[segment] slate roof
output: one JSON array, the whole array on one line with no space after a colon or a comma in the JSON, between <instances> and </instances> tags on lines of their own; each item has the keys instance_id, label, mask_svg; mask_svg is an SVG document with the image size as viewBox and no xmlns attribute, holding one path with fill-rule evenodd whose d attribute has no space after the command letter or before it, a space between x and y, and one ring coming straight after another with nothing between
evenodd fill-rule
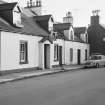
<instances>
[{"instance_id":1,"label":"slate roof","mask_svg":"<svg viewBox=\"0 0 105 105\"><path fill-rule=\"evenodd\" d=\"M24 15L24 10L21 14L21 19L23 27L20 28L15 26L15 25L7 23L9 22L4 19L2 18L4 17L0 17L0 30L11 32L19 33L24 34L38 36L49 36L48 32L46 31L36 22L35 18L32 17L28 17L25 13ZM17 2L13 2L15 3L8 3L0 4L0 11L9 10L15 9L13 8L16 6ZM44 17L46 16L41 16Z\"/></svg>"},{"instance_id":2,"label":"slate roof","mask_svg":"<svg viewBox=\"0 0 105 105\"><path fill-rule=\"evenodd\" d=\"M38 42L41 43L42 43L46 41L47 39L52 45L53 43L53 39L48 37L44 37Z\"/></svg>"},{"instance_id":3,"label":"slate roof","mask_svg":"<svg viewBox=\"0 0 105 105\"><path fill-rule=\"evenodd\" d=\"M28 17L24 14L22 12L21 18L22 16L22 23L23 27L21 28L16 27L11 25L3 19L1 17L0 20L0 30L11 32L19 33L24 34L38 36L49 36L49 34L42 28L36 23L33 17Z\"/></svg>"},{"instance_id":4,"label":"slate roof","mask_svg":"<svg viewBox=\"0 0 105 105\"><path fill-rule=\"evenodd\" d=\"M15 3L6 3L0 4L0 11L9 10L11 10L16 6L17 2L13 2Z\"/></svg>"},{"instance_id":5,"label":"slate roof","mask_svg":"<svg viewBox=\"0 0 105 105\"><path fill-rule=\"evenodd\" d=\"M55 31L60 30L58 31L68 30L70 28L71 24L69 23L60 23L58 24L54 24L54 29Z\"/></svg>"},{"instance_id":6,"label":"slate roof","mask_svg":"<svg viewBox=\"0 0 105 105\"><path fill-rule=\"evenodd\" d=\"M44 15L40 16L36 16L33 18L35 18L37 22L44 21L49 21L49 19L50 19L52 15Z\"/></svg>"},{"instance_id":7,"label":"slate roof","mask_svg":"<svg viewBox=\"0 0 105 105\"><path fill-rule=\"evenodd\" d=\"M85 34L87 29L86 27L74 27L74 34L77 38L75 39L79 41L80 40L83 42L85 42L81 39L80 39L80 35L83 34Z\"/></svg>"},{"instance_id":8,"label":"slate roof","mask_svg":"<svg viewBox=\"0 0 105 105\"><path fill-rule=\"evenodd\" d=\"M46 15L30 17L23 13L21 13L21 19L23 27L20 28L15 26L11 25L1 17L0 18L0 30L3 31L12 32L24 34L36 36L42 36L46 37L44 38L39 42L45 42L43 41L49 40L52 44L52 40L50 39L49 38L49 32L47 31L39 24L37 23L42 22L42 23L44 22L48 22L52 15ZM66 30L68 30L70 28L71 24L69 23L61 23L57 24L54 24L54 30L57 30L58 34L58 38L64 38L62 39L67 40L69 39L65 36L64 35L63 31ZM16 3L10 3L0 4L0 11L7 10L7 9L9 10L13 9L16 5L18 3L14 2ZM76 36L75 35L74 41L81 42L83 42ZM44 26L47 24L43 23L45 24Z\"/></svg>"},{"instance_id":9,"label":"slate roof","mask_svg":"<svg viewBox=\"0 0 105 105\"><path fill-rule=\"evenodd\" d=\"M49 32L48 28L49 26L48 25L49 19L53 16L51 15L43 15L39 16L34 16L35 21L45 30L48 32Z\"/></svg>"},{"instance_id":10,"label":"slate roof","mask_svg":"<svg viewBox=\"0 0 105 105\"><path fill-rule=\"evenodd\" d=\"M57 37L55 38L67 40L69 39L64 35L63 31L57 31Z\"/></svg>"},{"instance_id":11,"label":"slate roof","mask_svg":"<svg viewBox=\"0 0 105 105\"><path fill-rule=\"evenodd\" d=\"M74 40L75 42L79 42L84 43L84 41L80 39L80 38L75 35L74 36Z\"/></svg>"},{"instance_id":12,"label":"slate roof","mask_svg":"<svg viewBox=\"0 0 105 105\"><path fill-rule=\"evenodd\" d=\"M64 34L64 30L69 30L71 25L70 23L57 23L59 24L54 24L54 31L57 31L59 36L61 35L64 40L70 41L79 42L83 43L83 41L78 37L74 35L74 40L69 40Z\"/></svg>"},{"instance_id":13,"label":"slate roof","mask_svg":"<svg viewBox=\"0 0 105 105\"><path fill-rule=\"evenodd\" d=\"M74 33L76 34L80 34L78 35L83 34L85 33L87 28L85 27L74 27Z\"/></svg>"},{"instance_id":14,"label":"slate roof","mask_svg":"<svg viewBox=\"0 0 105 105\"><path fill-rule=\"evenodd\" d=\"M85 42L83 41L78 37L74 35L74 40L70 40L65 36L63 31L57 31L58 35L57 38L63 39L67 41L70 41L83 43Z\"/></svg>"},{"instance_id":15,"label":"slate roof","mask_svg":"<svg viewBox=\"0 0 105 105\"><path fill-rule=\"evenodd\" d=\"M34 12L33 11L31 8L22 8L23 13L27 16L29 17L33 17L38 15Z\"/></svg>"}]
</instances>

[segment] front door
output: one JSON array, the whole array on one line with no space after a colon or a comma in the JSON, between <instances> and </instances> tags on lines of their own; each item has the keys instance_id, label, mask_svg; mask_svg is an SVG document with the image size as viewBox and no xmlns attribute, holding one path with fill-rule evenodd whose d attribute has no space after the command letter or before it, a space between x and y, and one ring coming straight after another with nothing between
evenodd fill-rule
<instances>
[{"instance_id":1,"label":"front door","mask_svg":"<svg viewBox=\"0 0 105 105\"><path fill-rule=\"evenodd\" d=\"M49 44L45 44L44 47L44 68L50 68L50 45Z\"/></svg>"},{"instance_id":2,"label":"front door","mask_svg":"<svg viewBox=\"0 0 105 105\"><path fill-rule=\"evenodd\" d=\"M81 63L81 50L79 48L77 51L77 64L80 65Z\"/></svg>"},{"instance_id":3,"label":"front door","mask_svg":"<svg viewBox=\"0 0 105 105\"><path fill-rule=\"evenodd\" d=\"M59 46L59 65L62 65L62 46Z\"/></svg>"}]
</instances>

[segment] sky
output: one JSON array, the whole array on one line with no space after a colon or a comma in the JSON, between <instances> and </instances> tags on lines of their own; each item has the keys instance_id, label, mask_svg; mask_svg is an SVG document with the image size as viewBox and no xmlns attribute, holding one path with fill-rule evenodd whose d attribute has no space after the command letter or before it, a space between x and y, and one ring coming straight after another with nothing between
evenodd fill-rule
<instances>
[{"instance_id":1,"label":"sky","mask_svg":"<svg viewBox=\"0 0 105 105\"><path fill-rule=\"evenodd\" d=\"M90 25L90 17L92 14L92 10L96 10L96 9L100 10L100 14L99 12L100 18L100 22L103 24L105 24L105 0L42 0L42 4L43 6L42 11L43 9L43 14L52 14L54 18L55 21L59 22L63 22L63 17L65 17L67 12L69 11L72 12L73 18L74 19L73 24L75 26L88 26L89 23ZM7 1L11 2L18 1L20 5L20 6L24 7L26 5L27 1L28 0L4 0ZM34 1L36 0L32 0Z\"/></svg>"}]
</instances>

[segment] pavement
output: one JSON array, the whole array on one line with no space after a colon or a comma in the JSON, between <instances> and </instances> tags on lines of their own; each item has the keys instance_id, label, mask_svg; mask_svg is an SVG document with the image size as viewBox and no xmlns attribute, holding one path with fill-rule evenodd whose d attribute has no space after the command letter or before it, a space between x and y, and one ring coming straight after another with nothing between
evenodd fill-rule
<instances>
[{"instance_id":1,"label":"pavement","mask_svg":"<svg viewBox=\"0 0 105 105\"><path fill-rule=\"evenodd\" d=\"M30 78L35 77L46 75L57 73L70 71L74 70L78 70L84 67L82 66L84 65L70 65L72 66L68 66L58 67L50 69L38 70L25 72L15 73L13 73L5 75L1 75L0 78L0 84L1 84L14 81L19 80Z\"/></svg>"}]
</instances>

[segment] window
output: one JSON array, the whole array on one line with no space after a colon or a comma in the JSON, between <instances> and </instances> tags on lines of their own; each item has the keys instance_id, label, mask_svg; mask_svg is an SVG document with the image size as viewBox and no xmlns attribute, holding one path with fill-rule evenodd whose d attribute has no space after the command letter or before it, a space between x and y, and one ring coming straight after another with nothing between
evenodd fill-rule
<instances>
[{"instance_id":1,"label":"window","mask_svg":"<svg viewBox=\"0 0 105 105\"><path fill-rule=\"evenodd\" d=\"M19 11L14 11L13 14L13 23L16 24L18 23L21 24L21 13L17 12Z\"/></svg>"},{"instance_id":2,"label":"window","mask_svg":"<svg viewBox=\"0 0 105 105\"><path fill-rule=\"evenodd\" d=\"M53 22L51 18L49 21L49 28L48 26L50 32L51 31L53 30Z\"/></svg>"},{"instance_id":3,"label":"window","mask_svg":"<svg viewBox=\"0 0 105 105\"><path fill-rule=\"evenodd\" d=\"M71 31L70 34L70 39L73 40L73 31Z\"/></svg>"},{"instance_id":4,"label":"window","mask_svg":"<svg viewBox=\"0 0 105 105\"><path fill-rule=\"evenodd\" d=\"M52 35L54 40L56 40L57 36L57 32L53 32Z\"/></svg>"},{"instance_id":5,"label":"window","mask_svg":"<svg viewBox=\"0 0 105 105\"><path fill-rule=\"evenodd\" d=\"M20 41L20 64L24 64L28 63L28 49L27 46L28 48L27 43L26 41Z\"/></svg>"},{"instance_id":6,"label":"window","mask_svg":"<svg viewBox=\"0 0 105 105\"><path fill-rule=\"evenodd\" d=\"M49 31L53 31L53 27L49 27Z\"/></svg>"},{"instance_id":7,"label":"window","mask_svg":"<svg viewBox=\"0 0 105 105\"><path fill-rule=\"evenodd\" d=\"M58 45L56 43L54 46L54 61L58 61Z\"/></svg>"},{"instance_id":8,"label":"window","mask_svg":"<svg viewBox=\"0 0 105 105\"><path fill-rule=\"evenodd\" d=\"M73 48L70 48L70 62L74 61L73 60Z\"/></svg>"},{"instance_id":9,"label":"window","mask_svg":"<svg viewBox=\"0 0 105 105\"><path fill-rule=\"evenodd\" d=\"M88 34L86 34L86 43L88 43Z\"/></svg>"},{"instance_id":10,"label":"window","mask_svg":"<svg viewBox=\"0 0 105 105\"><path fill-rule=\"evenodd\" d=\"M85 60L87 60L87 50L85 50Z\"/></svg>"},{"instance_id":11,"label":"window","mask_svg":"<svg viewBox=\"0 0 105 105\"><path fill-rule=\"evenodd\" d=\"M100 56L94 55L90 57L90 60L101 60L103 58Z\"/></svg>"}]
</instances>

